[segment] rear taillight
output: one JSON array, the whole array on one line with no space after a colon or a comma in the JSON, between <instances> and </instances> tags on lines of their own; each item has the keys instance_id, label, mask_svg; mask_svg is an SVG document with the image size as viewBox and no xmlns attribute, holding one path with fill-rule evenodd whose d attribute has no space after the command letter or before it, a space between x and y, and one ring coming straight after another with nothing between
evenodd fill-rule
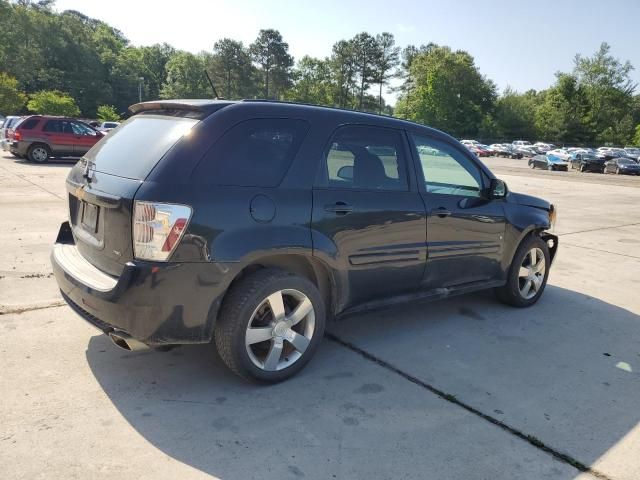
<instances>
[{"instance_id":1,"label":"rear taillight","mask_svg":"<svg viewBox=\"0 0 640 480\"><path fill-rule=\"evenodd\" d=\"M188 225L192 212L191 206L139 201L134 201L133 234L134 254L137 259L157 261L167 261L182 237Z\"/></svg>"},{"instance_id":2,"label":"rear taillight","mask_svg":"<svg viewBox=\"0 0 640 480\"><path fill-rule=\"evenodd\" d=\"M13 137L13 138L15 141L19 141L22 140L22 133L21 135L20 131L15 131Z\"/></svg>"}]
</instances>

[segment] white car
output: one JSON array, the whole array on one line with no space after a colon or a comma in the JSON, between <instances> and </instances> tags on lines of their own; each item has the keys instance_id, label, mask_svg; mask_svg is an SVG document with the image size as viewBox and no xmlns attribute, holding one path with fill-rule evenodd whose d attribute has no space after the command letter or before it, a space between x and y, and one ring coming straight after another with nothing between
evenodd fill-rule
<instances>
[{"instance_id":1,"label":"white car","mask_svg":"<svg viewBox=\"0 0 640 480\"><path fill-rule=\"evenodd\" d=\"M517 140L516 140L512 142L512 145L520 147L531 147L532 145L529 141Z\"/></svg>"},{"instance_id":2,"label":"white car","mask_svg":"<svg viewBox=\"0 0 640 480\"><path fill-rule=\"evenodd\" d=\"M569 160L571 155L570 154L567 150L563 149L556 149L554 150L548 150L547 154L556 156L557 157L565 161Z\"/></svg>"},{"instance_id":3,"label":"white car","mask_svg":"<svg viewBox=\"0 0 640 480\"><path fill-rule=\"evenodd\" d=\"M461 140L461 143L466 146L474 146L479 145L479 142L476 140Z\"/></svg>"},{"instance_id":4,"label":"white car","mask_svg":"<svg viewBox=\"0 0 640 480\"><path fill-rule=\"evenodd\" d=\"M107 121L109 122L104 122L100 124L97 128L97 130L102 131L100 132L106 133L115 128L119 126L120 124L119 122Z\"/></svg>"}]
</instances>

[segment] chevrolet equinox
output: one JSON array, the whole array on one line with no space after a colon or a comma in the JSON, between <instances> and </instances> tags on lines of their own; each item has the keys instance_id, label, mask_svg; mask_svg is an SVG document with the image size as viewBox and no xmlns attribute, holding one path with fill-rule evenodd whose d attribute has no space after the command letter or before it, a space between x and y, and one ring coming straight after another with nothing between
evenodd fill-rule
<instances>
[{"instance_id":1,"label":"chevrolet equinox","mask_svg":"<svg viewBox=\"0 0 640 480\"><path fill-rule=\"evenodd\" d=\"M493 288L499 300L516 307L531 307L542 295L557 247L557 237L548 232L555 219L555 208L545 200L512 192L458 141L439 131L400 119L329 108L269 101L179 100L138 103L129 108L133 116L89 150L71 170L67 179L69 221L62 224L51 255L54 272L64 298L77 313L111 337L116 345L131 350L180 344L214 343L225 365L244 378L273 383L294 375L309 361L321 341L327 319L371 309Z\"/></svg>"}]
</instances>

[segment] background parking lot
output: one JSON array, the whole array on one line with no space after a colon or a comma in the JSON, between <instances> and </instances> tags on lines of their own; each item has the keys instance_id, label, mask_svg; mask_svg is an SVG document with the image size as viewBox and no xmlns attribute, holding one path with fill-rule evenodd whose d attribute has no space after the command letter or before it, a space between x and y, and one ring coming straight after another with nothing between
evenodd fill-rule
<instances>
[{"instance_id":1,"label":"background parking lot","mask_svg":"<svg viewBox=\"0 0 640 480\"><path fill-rule=\"evenodd\" d=\"M0 464L5 478L203 478L210 475L224 479L273 478L335 478L640 479L640 178L590 173L531 171L525 160L483 159L497 176L505 180L512 190L544 197L558 206L560 249L544 297L531 309L519 310L503 306L484 293L352 317L329 327L330 334L309 366L291 381L268 387L247 384L225 369L211 346L184 347L167 352L128 353L115 348L108 339L78 318L60 299L47 259L60 223L67 218L65 179L72 162L33 165L9 156L0 156L0 392Z\"/></svg>"}]
</instances>

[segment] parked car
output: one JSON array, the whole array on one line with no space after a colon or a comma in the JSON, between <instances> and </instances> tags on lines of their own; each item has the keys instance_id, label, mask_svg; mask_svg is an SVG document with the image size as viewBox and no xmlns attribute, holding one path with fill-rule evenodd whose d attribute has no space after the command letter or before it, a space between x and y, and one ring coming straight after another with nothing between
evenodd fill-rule
<instances>
[{"instance_id":1,"label":"parked car","mask_svg":"<svg viewBox=\"0 0 640 480\"><path fill-rule=\"evenodd\" d=\"M539 154L535 152L535 151L532 146L524 146L512 145L512 151L518 154L522 155L522 157L529 158L533 157Z\"/></svg>"},{"instance_id":2,"label":"parked car","mask_svg":"<svg viewBox=\"0 0 640 480\"><path fill-rule=\"evenodd\" d=\"M566 161L570 161L571 157L570 153L567 150L563 149L553 149L555 150L550 150L545 154L547 155L551 155L559 158L562 160Z\"/></svg>"},{"instance_id":3,"label":"parked car","mask_svg":"<svg viewBox=\"0 0 640 480\"><path fill-rule=\"evenodd\" d=\"M570 164L572 169L577 169L581 172L591 172L604 173L605 160L591 153L583 153L579 151L575 151L570 154Z\"/></svg>"},{"instance_id":4,"label":"parked car","mask_svg":"<svg viewBox=\"0 0 640 480\"><path fill-rule=\"evenodd\" d=\"M466 146L466 145L470 145L474 146L479 144L480 143L476 140L471 140L465 139L460 141L460 143L461 143Z\"/></svg>"},{"instance_id":5,"label":"parked car","mask_svg":"<svg viewBox=\"0 0 640 480\"><path fill-rule=\"evenodd\" d=\"M516 140L512 142L512 145L518 147L532 147L532 144L528 141L520 140Z\"/></svg>"},{"instance_id":6,"label":"parked car","mask_svg":"<svg viewBox=\"0 0 640 480\"><path fill-rule=\"evenodd\" d=\"M536 148L539 153L543 154L550 150L557 148L552 144L541 142L537 142L533 144L533 147Z\"/></svg>"},{"instance_id":7,"label":"parked car","mask_svg":"<svg viewBox=\"0 0 640 480\"><path fill-rule=\"evenodd\" d=\"M13 135L13 128L17 122L21 120L22 117L16 116L7 116L3 125L0 131L0 143L3 151L10 151L10 139Z\"/></svg>"},{"instance_id":8,"label":"parked car","mask_svg":"<svg viewBox=\"0 0 640 480\"><path fill-rule=\"evenodd\" d=\"M568 171L568 162L552 154L549 153L545 155L537 155L531 158L528 162L529 167L533 169L538 168L545 169L550 171L554 171L558 170L563 171Z\"/></svg>"},{"instance_id":9,"label":"parked car","mask_svg":"<svg viewBox=\"0 0 640 480\"><path fill-rule=\"evenodd\" d=\"M640 175L640 165L634 160L629 158L621 157L616 158L612 159L605 162L605 173L625 174L632 175Z\"/></svg>"},{"instance_id":10,"label":"parked car","mask_svg":"<svg viewBox=\"0 0 640 480\"><path fill-rule=\"evenodd\" d=\"M640 160L640 148L634 147L626 147L624 148L625 156L628 158L632 158L636 160Z\"/></svg>"},{"instance_id":11,"label":"parked car","mask_svg":"<svg viewBox=\"0 0 640 480\"><path fill-rule=\"evenodd\" d=\"M26 118L17 125L10 147L11 152L17 156L25 158L33 162L43 163L54 157L79 157L83 155L105 135L82 122L71 118L35 115Z\"/></svg>"},{"instance_id":12,"label":"parked car","mask_svg":"<svg viewBox=\"0 0 640 480\"><path fill-rule=\"evenodd\" d=\"M214 342L224 363L239 376L264 382L278 382L295 374L310 360L323 336L326 319L377 308L495 287L498 299L518 307L532 306L542 295L558 243L549 231L557 211L546 200L514 193L459 142L444 133L409 121L343 110L267 101L178 100L139 103L129 108L133 116L91 149L70 171L67 181L70 220L62 224L51 256L55 278L68 305L125 349L136 349L173 344Z\"/></svg>"},{"instance_id":13,"label":"parked car","mask_svg":"<svg viewBox=\"0 0 640 480\"><path fill-rule=\"evenodd\" d=\"M506 144L492 144L491 147L494 152L495 156L515 159L519 159L523 157L522 153L516 151L516 150L512 145Z\"/></svg>"},{"instance_id":14,"label":"parked car","mask_svg":"<svg viewBox=\"0 0 640 480\"><path fill-rule=\"evenodd\" d=\"M121 122L114 122L110 121L108 122L102 122L97 128L97 130L101 132L106 133L112 130L121 124L119 123Z\"/></svg>"}]
</instances>

